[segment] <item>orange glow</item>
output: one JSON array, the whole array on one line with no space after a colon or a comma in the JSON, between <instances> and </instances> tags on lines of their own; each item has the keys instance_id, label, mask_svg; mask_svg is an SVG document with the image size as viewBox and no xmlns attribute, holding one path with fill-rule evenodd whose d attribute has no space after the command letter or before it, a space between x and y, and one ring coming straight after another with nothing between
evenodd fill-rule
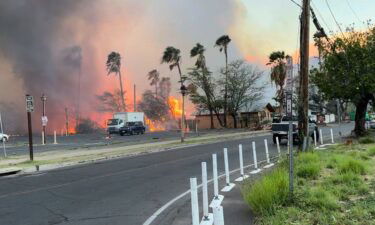
<instances>
[{"instance_id":1,"label":"orange glow","mask_svg":"<svg viewBox=\"0 0 375 225\"><path fill-rule=\"evenodd\" d=\"M152 120L146 118L145 123L148 127L150 132L163 131L165 131L166 130L165 125L166 124L154 121L150 121Z\"/></svg>"},{"instance_id":2,"label":"orange glow","mask_svg":"<svg viewBox=\"0 0 375 225\"><path fill-rule=\"evenodd\" d=\"M182 105L179 100L172 96L170 96L168 100L168 102L173 118L175 118L182 115Z\"/></svg>"}]
</instances>

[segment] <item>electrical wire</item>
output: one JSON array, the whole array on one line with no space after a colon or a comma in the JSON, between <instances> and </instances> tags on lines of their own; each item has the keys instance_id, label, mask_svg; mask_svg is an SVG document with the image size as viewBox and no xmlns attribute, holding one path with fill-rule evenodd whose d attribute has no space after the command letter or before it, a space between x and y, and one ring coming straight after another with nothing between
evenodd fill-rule
<instances>
[{"instance_id":1,"label":"electrical wire","mask_svg":"<svg viewBox=\"0 0 375 225\"><path fill-rule=\"evenodd\" d=\"M293 0L290 0L291 2L298 6L302 9L302 8L301 4L300 4Z\"/></svg>"},{"instance_id":2,"label":"electrical wire","mask_svg":"<svg viewBox=\"0 0 375 225\"><path fill-rule=\"evenodd\" d=\"M336 19L336 17L335 17L331 8L329 4L328 0L325 0L327 6L333 18L341 33L344 38L345 38L345 36L342 30L340 25Z\"/></svg>"},{"instance_id":3,"label":"electrical wire","mask_svg":"<svg viewBox=\"0 0 375 225\"><path fill-rule=\"evenodd\" d=\"M362 22L363 24L363 21L361 21L358 15L352 7L348 0L346 0L346 2L351 11L357 19L361 25Z\"/></svg>"},{"instance_id":4,"label":"electrical wire","mask_svg":"<svg viewBox=\"0 0 375 225\"><path fill-rule=\"evenodd\" d=\"M329 32L333 33L333 31L328 24L322 15L320 11L316 5L315 5L314 1L311 1L311 2L313 6L317 12L319 16L322 20L324 24L327 28L329 31Z\"/></svg>"}]
</instances>

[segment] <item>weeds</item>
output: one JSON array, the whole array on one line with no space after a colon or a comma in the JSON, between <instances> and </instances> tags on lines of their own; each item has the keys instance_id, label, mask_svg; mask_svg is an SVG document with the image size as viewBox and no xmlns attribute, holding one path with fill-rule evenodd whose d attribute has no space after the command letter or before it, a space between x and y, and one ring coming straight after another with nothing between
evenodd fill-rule
<instances>
[{"instance_id":1,"label":"weeds","mask_svg":"<svg viewBox=\"0 0 375 225\"><path fill-rule=\"evenodd\" d=\"M359 143L362 144L370 144L375 143L374 139L370 137L366 137L359 139Z\"/></svg>"},{"instance_id":2,"label":"weeds","mask_svg":"<svg viewBox=\"0 0 375 225\"><path fill-rule=\"evenodd\" d=\"M360 174L362 175L366 174L366 169L363 161L355 159L349 158L350 159L346 158L345 159L340 162L339 161L338 168L340 173L343 173L352 172L356 174Z\"/></svg>"}]
</instances>

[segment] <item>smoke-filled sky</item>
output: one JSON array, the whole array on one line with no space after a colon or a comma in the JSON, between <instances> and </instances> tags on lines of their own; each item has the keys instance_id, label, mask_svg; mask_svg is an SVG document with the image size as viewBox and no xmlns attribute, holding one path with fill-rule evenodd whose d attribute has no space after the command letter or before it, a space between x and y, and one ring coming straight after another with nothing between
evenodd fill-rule
<instances>
[{"instance_id":1,"label":"smoke-filled sky","mask_svg":"<svg viewBox=\"0 0 375 225\"><path fill-rule=\"evenodd\" d=\"M174 46L182 51L182 64L184 71L195 64L189 57L190 50L198 41L206 47L207 65L215 72L224 62L224 57L214 45L215 39L224 34L228 34L232 39L229 48L229 60L244 58L266 70L265 64L269 53L275 50L282 50L292 55L298 50L298 18L301 10L289 0L106 0L0 0L0 108L9 127L20 130L25 128L24 97L26 93L34 96L39 109L41 104L40 97L43 92L48 96L47 105L47 113L55 129L60 129L60 122L64 120L64 107L68 107L73 113L77 100L77 91L79 71L81 71L81 117L89 117L95 109L95 95L118 88L118 78L113 75L107 76L105 65L107 55L112 51L118 51L122 56L122 72L126 90L127 102L131 104L133 83L137 85L138 96L149 86L145 76L151 69L158 69L162 76L171 76L173 85L172 94L178 97L177 71L169 71L168 66L160 64L161 55L166 46ZM371 0L328 0L335 15L342 27L355 23L357 28L366 28L359 22L374 18L375 2ZM312 6L316 10L322 26L328 31L336 32L338 30L324 0L313 0ZM33 113L36 127L40 126L40 110ZM269 101L273 95L273 91L267 91L264 101ZM269 81L269 73L265 71L263 80ZM313 27L311 33L316 32ZM98 116L98 120L104 119Z\"/></svg>"}]
</instances>

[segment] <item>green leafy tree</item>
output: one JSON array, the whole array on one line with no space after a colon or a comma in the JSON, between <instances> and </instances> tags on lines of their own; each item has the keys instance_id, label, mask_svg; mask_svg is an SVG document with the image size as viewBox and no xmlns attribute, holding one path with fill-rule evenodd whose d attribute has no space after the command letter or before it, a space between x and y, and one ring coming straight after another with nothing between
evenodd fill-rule
<instances>
[{"instance_id":1,"label":"green leafy tree","mask_svg":"<svg viewBox=\"0 0 375 225\"><path fill-rule=\"evenodd\" d=\"M355 126L354 131L357 136L362 136L365 132L365 116L369 102L374 101L375 85L375 29L373 28L367 31L359 32L349 29L344 38L338 36L333 38L329 42L320 40L318 44L321 51L322 59L321 69L313 69L311 72L311 78L314 84L323 92L326 99L339 99L343 101L351 101L356 107Z\"/></svg>"},{"instance_id":2,"label":"green leafy tree","mask_svg":"<svg viewBox=\"0 0 375 225\"><path fill-rule=\"evenodd\" d=\"M226 67L225 78L226 78L224 88L224 125L226 128L227 124L227 117L226 119L227 114L227 110L228 100L227 91L228 73L228 45L231 41L230 37L227 35L223 35L217 39L215 43L215 46L219 47L220 52L224 52L225 60L225 69Z\"/></svg>"},{"instance_id":3,"label":"green leafy tree","mask_svg":"<svg viewBox=\"0 0 375 225\"><path fill-rule=\"evenodd\" d=\"M122 81L121 70L121 56L119 53L115 52L111 52L108 56L106 64L108 75L112 73L119 76L120 89L122 108L123 111L126 111L126 107L125 102L124 93Z\"/></svg>"},{"instance_id":4,"label":"green leafy tree","mask_svg":"<svg viewBox=\"0 0 375 225\"><path fill-rule=\"evenodd\" d=\"M162 122L169 118L169 107L163 99L156 96L150 90L146 90L143 94L140 102L138 105L139 109L143 111L148 119L152 120L153 121L157 121Z\"/></svg>"},{"instance_id":5,"label":"green leafy tree","mask_svg":"<svg viewBox=\"0 0 375 225\"><path fill-rule=\"evenodd\" d=\"M271 82L275 84L278 90L277 89L276 96L276 100L279 104L281 110L283 111L283 103L285 96L284 92L284 88L286 76L286 57L287 57L283 51L276 51L271 53L269 57L269 61L266 65L271 65L271 72L270 74Z\"/></svg>"}]
</instances>

